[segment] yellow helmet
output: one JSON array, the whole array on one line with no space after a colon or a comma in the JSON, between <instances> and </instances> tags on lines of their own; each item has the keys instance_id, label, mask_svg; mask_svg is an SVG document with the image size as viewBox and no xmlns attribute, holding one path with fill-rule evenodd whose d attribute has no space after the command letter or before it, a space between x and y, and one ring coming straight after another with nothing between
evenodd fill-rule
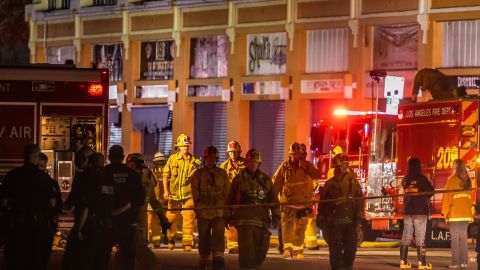
<instances>
[{"instance_id":1,"label":"yellow helmet","mask_svg":"<svg viewBox=\"0 0 480 270\"><path fill-rule=\"evenodd\" d=\"M343 152L343 150L341 146L339 145L338 145L334 147L332 151L332 157L334 157L338 154L342 154Z\"/></svg>"},{"instance_id":2,"label":"yellow helmet","mask_svg":"<svg viewBox=\"0 0 480 270\"><path fill-rule=\"evenodd\" d=\"M184 134L180 134L177 139L175 146L180 147L184 146L188 146L192 144L190 137Z\"/></svg>"},{"instance_id":3,"label":"yellow helmet","mask_svg":"<svg viewBox=\"0 0 480 270\"><path fill-rule=\"evenodd\" d=\"M228 143L227 148L227 152L241 152L241 148L240 144L236 141L232 141Z\"/></svg>"},{"instance_id":4,"label":"yellow helmet","mask_svg":"<svg viewBox=\"0 0 480 270\"><path fill-rule=\"evenodd\" d=\"M289 148L289 154L300 154L302 153L301 146L299 143L295 142L296 143L291 144Z\"/></svg>"}]
</instances>

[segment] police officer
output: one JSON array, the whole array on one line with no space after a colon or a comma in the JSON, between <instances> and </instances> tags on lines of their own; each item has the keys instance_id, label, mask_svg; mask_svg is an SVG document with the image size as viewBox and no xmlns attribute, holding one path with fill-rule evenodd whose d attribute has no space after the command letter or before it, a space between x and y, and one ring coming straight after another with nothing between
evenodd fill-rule
<instances>
[{"instance_id":1,"label":"police officer","mask_svg":"<svg viewBox=\"0 0 480 270\"><path fill-rule=\"evenodd\" d=\"M316 213L316 205L315 208L307 217L307 224L305 232L305 247L310 250L318 250L317 235L317 229L315 217ZM313 179L313 199L318 201L319 197L319 190L318 179ZM301 145L301 159L306 161L307 155L307 149L306 145L302 143Z\"/></svg>"},{"instance_id":2,"label":"police officer","mask_svg":"<svg viewBox=\"0 0 480 270\"><path fill-rule=\"evenodd\" d=\"M364 217L364 200L359 198L363 197L361 187L358 182L348 170L348 159L346 155L342 154L337 154L332 161L335 166L334 176L327 181L324 186L320 195L320 201L318 207L317 224L322 230L325 239L329 247L330 259L330 265L333 270L342 269L352 270L357 248L357 228L361 223ZM331 200L336 199L337 201L333 202L323 203L322 200Z\"/></svg>"},{"instance_id":3,"label":"police officer","mask_svg":"<svg viewBox=\"0 0 480 270\"><path fill-rule=\"evenodd\" d=\"M274 229L279 225L280 214L278 204L278 197L274 194L272 181L266 174L259 170L261 159L260 153L255 149L250 149L246 155L245 166L233 180L228 195L228 205L249 204L262 204L267 203L274 204L274 206L256 206L232 209L226 209L226 225L235 225L238 231L239 247L239 261L241 269L260 269L265 259L269 248L270 238L270 234L269 229L271 224Z\"/></svg>"},{"instance_id":4,"label":"police officer","mask_svg":"<svg viewBox=\"0 0 480 270\"><path fill-rule=\"evenodd\" d=\"M164 200L163 196L164 192L163 187L163 169L167 161L165 155L161 152L157 152L154 156L152 161L153 165L151 170L155 178L157 183L154 187L155 194L158 200L163 206L167 205L167 201ZM149 240L154 244L152 245L156 248L160 247L161 240L163 239L163 244L168 244L167 230L162 230L159 218L153 211L153 210L149 204L148 213L148 224Z\"/></svg>"},{"instance_id":5,"label":"police officer","mask_svg":"<svg viewBox=\"0 0 480 270\"><path fill-rule=\"evenodd\" d=\"M135 227L138 211L140 211L145 202L145 192L142 185L140 175L122 163L124 156L124 152L122 147L118 145L114 145L109 150L109 156L110 164L105 167L106 175L114 184L114 209L112 213L114 236L119 248L118 255L121 259L121 269L130 270L135 268L135 235L136 231Z\"/></svg>"},{"instance_id":6,"label":"police officer","mask_svg":"<svg viewBox=\"0 0 480 270\"><path fill-rule=\"evenodd\" d=\"M281 164L277 170L273 178L274 188L275 193L279 195L280 203L290 204L281 207L281 218L283 249L283 254L284 258L290 258L303 259L303 247L307 222L307 216L313 212L312 208L309 204L313 203L312 197L313 189L313 179L320 178L320 172L309 162L302 158L302 151L299 143L293 143L289 149L289 160Z\"/></svg>"},{"instance_id":7,"label":"police officer","mask_svg":"<svg viewBox=\"0 0 480 270\"><path fill-rule=\"evenodd\" d=\"M240 156L241 152L241 147L239 143L235 141L230 141L227 146L227 152L228 156L227 160L223 162L220 166L220 168L225 169L227 173L231 182L235 176L239 173L240 170L244 168L244 158ZM238 254L238 234L236 229L234 226L230 226L230 229L225 228L225 235L227 242L227 248L229 254Z\"/></svg>"},{"instance_id":8,"label":"police officer","mask_svg":"<svg viewBox=\"0 0 480 270\"><path fill-rule=\"evenodd\" d=\"M5 249L5 253L7 269L47 269L49 258L50 250L52 246L51 231L49 224L50 213L51 209L55 207L55 195L50 177L45 172L38 169L38 165L40 150L37 144L29 144L25 146L23 154L24 160L24 165L8 172L1 190L2 205L8 208L10 224L7 234Z\"/></svg>"},{"instance_id":9,"label":"police officer","mask_svg":"<svg viewBox=\"0 0 480 270\"><path fill-rule=\"evenodd\" d=\"M155 255L148 247L147 236L147 208L149 204L154 212L158 215L162 216L164 220L166 219L164 215L163 207L156 197L154 186L156 185L155 180L147 166L143 155L139 153L134 153L127 156L126 165L137 172L141 177L142 183L146 196L144 205L140 209L137 216L137 228L136 242L137 246L136 251L136 260L137 269L154 269L159 268Z\"/></svg>"},{"instance_id":10,"label":"police officer","mask_svg":"<svg viewBox=\"0 0 480 270\"><path fill-rule=\"evenodd\" d=\"M224 237L224 231L225 227L224 218L224 209L219 208L215 209L200 209L204 207L219 207L224 206L230 184L230 181L226 171L216 166L219 156L218 150L213 146L208 146L204 152L204 167L195 171L192 177L192 193L195 207L197 208L196 213L199 237L199 250L200 258L199 263L200 269L209 269L211 257L211 264L213 269L221 269L225 268L224 257L225 244Z\"/></svg>"},{"instance_id":11,"label":"police officer","mask_svg":"<svg viewBox=\"0 0 480 270\"><path fill-rule=\"evenodd\" d=\"M189 152L189 148L192 143L189 136L184 134L180 134L175 145L179 150L177 153L170 156L164 168L163 173L164 199L168 201L168 208L193 208L194 206L192 197L191 182L190 178L194 171L199 168L201 162ZM193 210L186 210L181 212L183 216L182 233L182 246L185 251L192 251L193 242L193 237L195 214ZM167 211L167 219L172 223L168 235L169 242L168 247L172 251L175 246L174 238L177 231L177 218L181 211Z\"/></svg>"}]
</instances>

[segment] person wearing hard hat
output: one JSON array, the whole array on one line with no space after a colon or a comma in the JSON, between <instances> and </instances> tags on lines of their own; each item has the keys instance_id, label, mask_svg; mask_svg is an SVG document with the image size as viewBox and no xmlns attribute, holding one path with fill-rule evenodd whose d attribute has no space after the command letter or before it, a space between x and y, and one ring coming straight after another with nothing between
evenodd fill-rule
<instances>
[{"instance_id":1,"label":"person wearing hard hat","mask_svg":"<svg viewBox=\"0 0 480 270\"><path fill-rule=\"evenodd\" d=\"M160 267L153 252L148 248L147 215L147 209L149 205L159 218L167 223L169 222L166 219L162 204L158 200L154 192L155 180L146 164L146 161L143 155L139 153L134 153L127 156L126 163L127 166L135 171L140 175L143 187L146 195L144 204L137 213L137 226L136 245L137 245L135 257L136 257L135 262L137 268L142 269L159 269Z\"/></svg>"},{"instance_id":2,"label":"person wearing hard hat","mask_svg":"<svg viewBox=\"0 0 480 270\"><path fill-rule=\"evenodd\" d=\"M307 217L307 224L305 234L305 239L304 243L306 248L310 250L318 250L317 235L317 228L315 220L316 210L316 205L313 210ZM313 200L318 199L318 190L319 188L318 179L313 179L313 188L312 192ZM307 149L306 145L302 143L301 146L301 159L306 161L307 155Z\"/></svg>"},{"instance_id":3,"label":"person wearing hard hat","mask_svg":"<svg viewBox=\"0 0 480 270\"><path fill-rule=\"evenodd\" d=\"M227 203L229 205L252 205L251 207L233 208L225 208L226 226L233 225L237 228L238 232L239 248L239 262L241 269L261 269L261 266L265 259L269 248L271 234L269 230L270 224L274 229L278 227L280 214L278 204L278 198L274 193L271 178L258 169L261 163L261 157L259 152L255 149L251 149L246 153L245 167L235 176L229 189Z\"/></svg>"},{"instance_id":4,"label":"person wearing hard hat","mask_svg":"<svg viewBox=\"0 0 480 270\"><path fill-rule=\"evenodd\" d=\"M301 158L302 153L300 144L295 142L289 146L289 159L280 165L273 178L274 187L274 191L279 197L280 204L288 204L281 207L281 218L283 249L283 256L288 259L293 258L300 259L304 258L303 252L306 226L307 226L307 216L312 213L312 206L309 204L313 203L312 197L313 187L313 179L318 179L321 174L311 163Z\"/></svg>"},{"instance_id":5,"label":"person wearing hard hat","mask_svg":"<svg viewBox=\"0 0 480 270\"><path fill-rule=\"evenodd\" d=\"M332 161L335 168L334 176L326 182L321 192L318 207L317 224L321 229L329 248L330 260L331 269L353 269L354 260L357 249L357 228L361 223L364 218L364 200L358 198L363 198L362 190L360 185L348 168L348 157L344 154L337 154ZM332 202L321 202L324 200L337 200Z\"/></svg>"},{"instance_id":6,"label":"person wearing hard hat","mask_svg":"<svg viewBox=\"0 0 480 270\"><path fill-rule=\"evenodd\" d=\"M231 182L235 176L239 173L239 171L245 167L244 164L245 161L243 157L240 156L241 152L241 148L240 144L236 141L232 141L228 143L227 148L228 159L221 164L219 168L225 169L227 173ZM227 248L229 254L238 254L238 236L236 228L234 226L230 226L231 229L225 228L225 237L227 241Z\"/></svg>"},{"instance_id":7,"label":"person wearing hard hat","mask_svg":"<svg viewBox=\"0 0 480 270\"><path fill-rule=\"evenodd\" d=\"M200 256L199 263L200 269L212 269L217 270L225 268L224 255L225 246L224 235L224 209L220 208L204 209L200 208L217 207L221 207L225 205L228 190L230 185L230 181L226 171L216 166L219 156L217 148L210 146L205 149L203 157L204 167L195 171L192 177L192 193L195 206L199 238L199 244L198 248Z\"/></svg>"},{"instance_id":8,"label":"person wearing hard hat","mask_svg":"<svg viewBox=\"0 0 480 270\"><path fill-rule=\"evenodd\" d=\"M152 173L155 178L157 183L154 187L155 194L157 198L163 206L167 205L167 201L164 200L163 196L164 192L163 187L163 169L167 161L165 155L161 152L157 152L154 156L152 162L153 164L151 168ZM153 213L153 209L149 205L148 212L148 225L149 239L153 244L154 248L159 248L162 238L163 233L163 243L168 245L168 239L166 235L166 231L162 233L162 228L158 216Z\"/></svg>"},{"instance_id":9,"label":"person wearing hard hat","mask_svg":"<svg viewBox=\"0 0 480 270\"><path fill-rule=\"evenodd\" d=\"M194 208L193 198L192 200L191 176L200 165L202 163L189 152L190 145L192 144L190 137L184 134L180 134L177 139L175 146L180 150L177 153L170 156L164 168L163 173L164 199L168 201L168 208ZM193 210L185 210L181 212L183 217L182 232L182 246L185 251L191 251L194 243L193 235L194 227L195 214ZM175 237L177 230L177 219L181 211L167 211L167 218L172 224L168 233L169 242L167 247L172 251L175 247Z\"/></svg>"}]
</instances>

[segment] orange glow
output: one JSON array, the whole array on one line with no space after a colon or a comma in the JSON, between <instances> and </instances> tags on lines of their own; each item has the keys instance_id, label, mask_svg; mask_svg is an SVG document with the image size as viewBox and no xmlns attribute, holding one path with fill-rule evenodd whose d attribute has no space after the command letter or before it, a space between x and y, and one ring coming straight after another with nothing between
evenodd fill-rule
<instances>
[{"instance_id":1,"label":"orange glow","mask_svg":"<svg viewBox=\"0 0 480 270\"><path fill-rule=\"evenodd\" d=\"M341 109L336 109L333 114L338 117L349 116L356 116L375 115L375 114L382 115L386 115L386 113L384 112L380 112L376 113L372 111L357 111Z\"/></svg>"},{"instance_id":2,"label":"orange glow","mask_svg":"<svg viewBox=\"0 0 480 270\"><path fill-rule=\"evenodd\" d=\"M101 96L103 93L103 86L100 84L90 84L88 90L88 94L91 96Z\"/></svg>"},{"instance_id":3,"label":"orange glow","mask_svg":"<svg viewBox=\"0 0 480 270\"><path fill-rule=\"evenodd\" d=\"M403 113L403 112L401 109L398 114L399 121L400 120L402 120L404 116Z\"/></svg>"}]
</instances>

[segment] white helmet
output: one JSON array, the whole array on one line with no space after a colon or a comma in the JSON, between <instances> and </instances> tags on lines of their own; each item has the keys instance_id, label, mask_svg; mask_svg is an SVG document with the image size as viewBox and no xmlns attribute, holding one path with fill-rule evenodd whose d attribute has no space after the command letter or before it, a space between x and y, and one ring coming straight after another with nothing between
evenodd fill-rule
<instances>
[{"instance_id":1,"label":"white helmet","mask_svg":"<svg viewBox=\"0 0 480 270\"><path fill-rule=\"evenodd\" d=\"M153 164L155 165L159 165L161 166L165 165L167 160L165 156L162 152L159 152L155 153L155 154L153 158Z\"/></svg>"}]
</instances>

